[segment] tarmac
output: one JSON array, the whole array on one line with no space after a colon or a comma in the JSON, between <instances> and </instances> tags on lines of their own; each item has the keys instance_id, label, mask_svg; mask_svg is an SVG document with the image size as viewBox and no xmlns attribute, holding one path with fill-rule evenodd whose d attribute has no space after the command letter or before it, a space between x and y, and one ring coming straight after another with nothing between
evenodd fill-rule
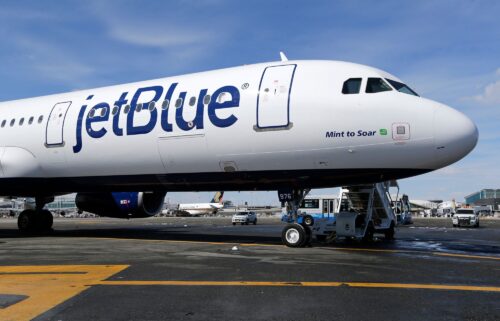
<instances>
[{"instance_id":1,"label":"tarmac","mask_svg":"<svg viewBox=\"0 0 500 321\"><path fill-rule=\"evenodd\" d=\"M377 239L370 243L340 240L331 244L315 243L309 248L288 248L280 244L282 224L276 219L260 218L257 225L232 226L229 218L155 218L135 220L56 218L53 232L47 235L25 236L18 234L15 219L0 219L0 320L284 320L500 320L500 220L482 220L480 228L452 228L450 219L416 219L413 225L398 227L395 241Z\"/></svg>"}]
</instances>

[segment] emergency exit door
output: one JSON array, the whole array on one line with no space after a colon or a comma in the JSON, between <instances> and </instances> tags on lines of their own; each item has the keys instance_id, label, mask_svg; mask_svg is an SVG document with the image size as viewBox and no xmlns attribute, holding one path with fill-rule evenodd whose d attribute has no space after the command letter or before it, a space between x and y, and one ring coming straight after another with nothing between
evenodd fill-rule
<instances>
[{"instance_id":1,"label":"emergency exit door","mask_svg":"<svg viewBox=\"0 0 500 321\"><path fill-rule=\"evenodd\" d=\"M56 104L52 109L47 122L46 133L46 147L53 147L64 146L63 127L67 112L72 102L62 102Z\"/></svg>"},{"instance_id":2,"label":"emergency exit door","mask_svg":"<svg viewBox=\"0 0 500 321\"><path fill-rule=\"evenodd\" d=\"M282 65L278 66L267 67L264 71L260 83L257 104L257 129L276 128L287 128L290 124L290 99L291 91L296 65Z\"/></svg>"}]
</instances>

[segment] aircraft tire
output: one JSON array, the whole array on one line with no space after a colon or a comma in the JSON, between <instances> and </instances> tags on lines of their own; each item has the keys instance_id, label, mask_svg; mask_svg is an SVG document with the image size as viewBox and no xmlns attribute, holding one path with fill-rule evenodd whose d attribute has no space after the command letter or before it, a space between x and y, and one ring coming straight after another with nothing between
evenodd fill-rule
<instances>
[{"instance_id":1,"label":"aircraft tire","mask_svg":"<svg viewBox=\"0 0 500 321\"><path fill-rule=\"evenodd\" d=\"M35 229L36 225L35 220L35 211L33 210L23 210L18 217L17 223L19 231L24 232L31 232Z\"/></svg>"},{"instance_id":2,"label":"aircraft tire","mask_svg":"<svg viewBox=\"0 0 500 321\"><path fill-rule=\"evenodd\" d=\"M307 241L308 236L305 229L302 225L295 223L289 224L285 226L282 232L282 241L286 246L291 247L302 247Z\"/></svg>"},{"instance_id":3,"label":"aircraft tire","mask_svg":"<svg viewBox=\"0 0 500 321\"><path fill-rule=\"evenodd\" d=\"M257 224L257 220L258 219L254 220L253 225L256 225Z\"/></svg>"},{"instance_id":4,"label":"aircraft tire","mask_svg":"<svg viewBox=\"0 0 500 321\"><path fill-rule=\"evenodd\" d=\"M303 247L307 246L311 246L312 240L312 232L309 226L305 225L302 226L304 227L306 234L306 238L303 244L302 245Z\"/></svg>"},{"instance_id":5,"label":"aircraft tire","mask_svg":"<svg viewBox=\"0 0 500 321\"><path fill-rule=\"evenodd\" d=\"M53 217L52 213L48 210L42 210L41 213L38 214L40 219L39 226L40 229L44 231L47 231L51 229L53 225Z\"/></svg>"}]
</instances>

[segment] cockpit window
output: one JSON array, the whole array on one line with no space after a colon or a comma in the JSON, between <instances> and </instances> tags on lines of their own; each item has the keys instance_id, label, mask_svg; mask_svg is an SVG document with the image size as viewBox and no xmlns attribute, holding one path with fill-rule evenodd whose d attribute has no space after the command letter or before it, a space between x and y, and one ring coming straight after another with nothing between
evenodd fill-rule
<instances>
[{"instance_id":1,"label":"cockpit window","mask_svg":"<svg viewBox=\"0 0 500 321\"><path fill-rule=\"evenodd\" d=\"M368 78L366 89L366 93L376 93L381 92L388 91L392 90L390 86L381 78Z\"/></svg>"},{"instance_id":2,"label":"cockpit window","mask_svg":"<svg viewBox=\"0 0 500 321\"><path fill-rule=\"evenodd\" d=\"M405 84L392 80L386 78L386 79L397 91L408 94L416 96L420 96L418 94Z\"/></svg>"},{"instance_id":3,"label":"cockpit window","mask_svg":"<svg viewBox=\"0 0 500 321\"><path fill-rule=\"evenodd\" d=\"M362 79L360 78L351 78L347 80L346 80L343 85L342 92L344 94L357 94L359 93Z\"/></svg>"}]
</instances>

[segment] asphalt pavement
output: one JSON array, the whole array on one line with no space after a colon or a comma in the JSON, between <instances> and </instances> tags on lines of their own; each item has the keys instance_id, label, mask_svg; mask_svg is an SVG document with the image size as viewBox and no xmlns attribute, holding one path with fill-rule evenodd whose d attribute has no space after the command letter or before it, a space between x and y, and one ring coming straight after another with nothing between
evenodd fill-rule
<instances>
[{"instance_id":1,"label":"asphalt pavement","mask_svg":"<svg viewBox=\"0 0 500 321\"><path fill-rule=\"evenodd\" d=\"M67 218L55 220L54 231L46 235L19 235L14 219L0 219L0 320L329 320L500 320L500 220L482 220L480 228L452 228L450 219L417 219L415 224L398 228L395 241L389 241L379 238L370 243L341 240L328 244L315 242L312 247L295 249L281 245L280 234L283 226L277 219L259 218L258 225L232 225L229 218L156 218L132 220Z\"/></svg>"}]
</instances>

